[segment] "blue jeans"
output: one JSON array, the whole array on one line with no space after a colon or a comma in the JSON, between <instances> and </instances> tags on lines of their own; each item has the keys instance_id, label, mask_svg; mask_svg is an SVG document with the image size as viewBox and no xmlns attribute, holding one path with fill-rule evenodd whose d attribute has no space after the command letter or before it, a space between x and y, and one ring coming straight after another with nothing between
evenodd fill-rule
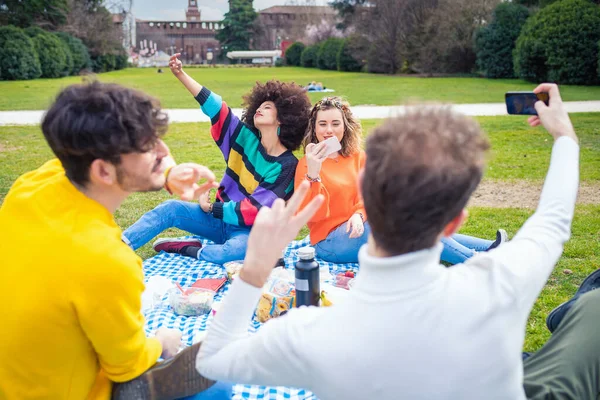
<instances>
[{"instance_id":1,"label":"blue jeans","mask_svg":"<svg viewBox=\"0 0 600 400\"><path fill-rule=\"evenodd\" d=\"M198 259L217 264L222 264L229 261L244 260L250 228L237 226L228 224L203 211L198 203L193 203L176 200L168 200L145 214L123 233L123 240L134 250L142 246L166 229L174 227L208 239L217 244L204 246L199 253Z\"/></svg>"},{"instance_id":2,"label":"blue jeans","mask_svg":"<svg viewBox=\"0 0 600 400\"><path fill-rule=\"evenodd\" d=\"M179 400L226 400L224 399L230 400L232 396L232 384L218 381L212 386L206 390L201 393L194 395L186 397Z\"/></svg>"},{"instance_id":3,"label":"blue jeans","mask_svg":"<svg viewBox=\"0 0 600 400\"><path fill-rule=\"evenodd\" d=\"M442 237L441 241L443 244L443 250L441 254L441 260L453 264L462 263L471 257L478 251L486 251L491 246L494 241L482 239L470 236L459 234L455 234L450 237Z\"/></svg>"},{"instance_id":4,"label":"blue jeans","mask_svg":"<svg viewBox=\"0 0 600 400\"><path fill-rule=\"evenodd\" d=\"M357 238L349 238L350 232L346 233L346 227L347 223L342 224L328 234L326 238L315 245L316 255L325 261L335 263L358 263L358 251L362 245L366 244L371 230L368 222L365 222L363 234Z\"/></svg>"}]
</instances>

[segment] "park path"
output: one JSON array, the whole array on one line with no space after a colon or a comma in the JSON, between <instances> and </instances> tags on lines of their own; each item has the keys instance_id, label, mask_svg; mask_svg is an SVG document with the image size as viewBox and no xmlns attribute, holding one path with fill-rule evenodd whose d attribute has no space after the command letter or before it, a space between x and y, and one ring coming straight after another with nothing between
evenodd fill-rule
<instances>
[{"instance_id":1,"label":"park path","mask_svg":"<svg viewBox=\"0 0 600 400\"><path fill-rule=\"evenodd\" d=\"M0 111L0 125L33 125L40 124L44 111L42 110L34 111ZM451 105L454 109L467 115L474 116L494 116L507 115L506 111L506 107L504 103L485 103L483 104L463 104ZM361 105L352 107L353 113L360 119L380 119L399 114L405 111L406 106L378 106ZM209 122L209 118L202 113L200 109L167 109L168 114L171 122ZM576 101L574 102L565 102L567 111L571 113L578 112L600 112L600 101ZM242 109L234 108L233 113L241 118Z\"/></svg>"}]
</instances>

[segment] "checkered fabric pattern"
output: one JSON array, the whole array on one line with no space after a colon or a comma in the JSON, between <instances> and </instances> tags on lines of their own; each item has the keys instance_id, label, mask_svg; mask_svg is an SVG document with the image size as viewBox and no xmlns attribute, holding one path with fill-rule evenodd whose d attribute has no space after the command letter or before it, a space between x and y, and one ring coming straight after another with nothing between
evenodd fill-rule
<instances>
[{"instance_id":1,"label":"checkered fabric pattern","mask_svg":"<svg viewBox=\"0 0 600 400\"><path fill-rule=\"evenodd\" d=\"M228 276L223 266L175 254L162 252L156 256L144 261L144 273L146 282L151 276L162 276L168 278L184 287L191 286L197 279L206 278L220 278ZM194 337L198 332L205 331L212 321L212 314L195 317L180 316L174 313L168 302L166 295L160 303L153 308L145 312L146 324L145 328L148 335L162 326L181 330L183 334L182 341L187 345L191 345ZM270 387L243 385L235 385L233 389L233 399L279 400L286 399L301 400L318 399L310 392L305 390L282 387ZM311 245L308 237L302 240L293 242L286 248L284 260L286 268L293 270L298 258L296 249ZM350 270L358 273L358 264L334 264L318 259L320 266L328 266L331 274L335 275ZM215 302L219 302L229 289L229 282L219 290L215 297ZM259 329L262 324L254 317L252 322L249 326L249 332L254 332ZM204 239L198 238L202 240L203 246L212 243Z\"/></svg>"}]
</instances>

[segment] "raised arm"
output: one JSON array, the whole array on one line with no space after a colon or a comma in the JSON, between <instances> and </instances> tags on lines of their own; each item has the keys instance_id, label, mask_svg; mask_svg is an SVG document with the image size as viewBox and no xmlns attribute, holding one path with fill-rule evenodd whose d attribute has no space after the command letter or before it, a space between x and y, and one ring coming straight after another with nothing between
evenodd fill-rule
<instances>
[{"instance_id":1,"label":"raised arm","mask_svg":"<svg viewBox=\"0 0 600 400\"><path fill-rule=\"evenodd\" d=\"M526 222L512 241L478 257L469 260L466 264L489 263L491 258L492 266L488 273L493 274L500 287L512 295L527 313L543 287L563 251L564 243L569 240L579 181L579 151L578 140L568 115L563 105L557 85L552 84L543 84L535 88L535 92L548 92L550 96L549 107L540 101L535 104L538 116L529 117L530 126L543 125L555 139L549 168L536 212Z\"/></svg>"},{"instance_id":2,"label":"raised arm","mask_svg":"<svg viewBox=\"0 0 600 400\"><path fill-rule=\"evenodd\" d=\"M186 88L190 93L194 98L199 94L203 87L183 70L181 60L179 60L180 53L176 53L170 57L169 66L172 72Z\"/></svg>"}]
</instances>

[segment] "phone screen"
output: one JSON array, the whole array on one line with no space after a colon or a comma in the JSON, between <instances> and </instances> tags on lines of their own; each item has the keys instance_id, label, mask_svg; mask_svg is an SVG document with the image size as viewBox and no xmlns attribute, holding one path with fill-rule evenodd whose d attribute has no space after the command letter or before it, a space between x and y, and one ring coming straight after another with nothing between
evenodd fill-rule
<instances>
[{"instance_id":1,"label":"phone screen","mask_svg":"<svg viewBox=\"0 0 600 400\"><path fill-rule=\"evenodd\" d=\"M544 92L536 94L532 92L506 92L505 98L508 114L523 115L537 115L535 108L535 103L538 101L543 101L547 106L549 103L549 98L548 93Z\"/></svg>"}]
</instances>

